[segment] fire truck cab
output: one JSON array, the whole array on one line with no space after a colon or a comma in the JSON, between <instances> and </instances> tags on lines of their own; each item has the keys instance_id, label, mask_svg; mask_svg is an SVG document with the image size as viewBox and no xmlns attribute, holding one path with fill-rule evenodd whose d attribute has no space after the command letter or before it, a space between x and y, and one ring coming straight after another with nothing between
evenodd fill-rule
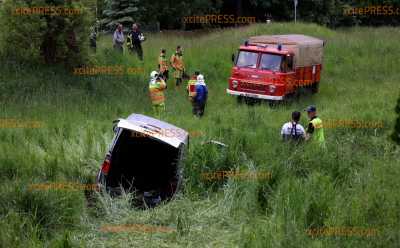
<instances>
[{"instance_id":1,"label":"fire truck cab","mask_svg":"<svg viewBox=\"0 0 400 248\"><path fill-rule=\"evenodd\" d=\"M270 100L275 101L283 100L288 95L295 92L300 87L305 87L310 88L313 93L317 93L320 79L324 41L310 36L293 35L269 35L251 37L240 46L237 56L233 56L234 65L229 79L228 94L241 97Z\"/></svg>"}]
</instances>

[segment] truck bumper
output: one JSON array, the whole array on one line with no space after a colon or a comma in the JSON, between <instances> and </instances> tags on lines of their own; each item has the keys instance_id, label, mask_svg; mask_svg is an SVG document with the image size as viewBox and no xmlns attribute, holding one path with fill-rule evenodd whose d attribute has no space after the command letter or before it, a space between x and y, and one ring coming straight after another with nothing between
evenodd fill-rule
<instances>
[{"instance_id":1,"label":"truck bumper","mask_svg":"<svg viewBox=\"0 0 400 248\"><path fill-rule=\"evenodd\" d=\"M259 99L274 100L283 100L283 96L276 96L266 95L250 93L235 91L228 89L227 88L227 93L231 95L241 96L253 98Z\"/></svg>"}]
</instances>

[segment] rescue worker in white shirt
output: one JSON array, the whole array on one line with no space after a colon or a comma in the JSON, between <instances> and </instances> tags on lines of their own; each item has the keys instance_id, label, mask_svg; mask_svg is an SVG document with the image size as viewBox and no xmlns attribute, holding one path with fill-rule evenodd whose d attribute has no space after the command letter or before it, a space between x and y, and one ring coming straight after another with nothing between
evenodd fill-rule
<instances>
[{"instance_id":1,"label":"rescue worker in white shirt","mask_svg":"<svg viewBox=\"0 0 400 248\"><path fill-rule=\"evenodd\" d=\"M300 116L301 118L301 113L297 111L293 111L295 112L292 112L292 119L291 121L286 123L282 126L281 133L282 139L285 141L291 140L294 141L301 141L305 139L305 130L301 124L299 124Z\"/></svg>"},{"instance_id":2,"label":"rescue worker in white shirt","mask_svg":"<svg viewBox=\"0 0 400 248\"><path fill-rule=\"evenodd\" d=\"M123 28L122 24L118 24L113 36L113 43L114 49L121 53L123 53L123 48L124 40L125 40L123 32Z\"/></svg>"}]
</instances>

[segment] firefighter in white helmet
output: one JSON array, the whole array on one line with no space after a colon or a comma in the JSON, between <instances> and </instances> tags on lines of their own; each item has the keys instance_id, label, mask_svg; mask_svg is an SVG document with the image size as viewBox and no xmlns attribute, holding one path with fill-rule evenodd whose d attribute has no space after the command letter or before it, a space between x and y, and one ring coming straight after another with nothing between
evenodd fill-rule
<instances>
[{"instance_id":1,"label":"firefighter in white helmet","mask_svg":"<svg viewBox=\"0 0 400 248\"><path fill-rule=\"evenodd\" d=\"M165 111L165 100L164 91L166 87L166 84L164 80L159 76L158 72L154 71L152 71L150 75L150 79L149 88L150 96L152 103L154 112L158 115L162 114L160 113L164 111Z\"/></svg>"}]
</instances>

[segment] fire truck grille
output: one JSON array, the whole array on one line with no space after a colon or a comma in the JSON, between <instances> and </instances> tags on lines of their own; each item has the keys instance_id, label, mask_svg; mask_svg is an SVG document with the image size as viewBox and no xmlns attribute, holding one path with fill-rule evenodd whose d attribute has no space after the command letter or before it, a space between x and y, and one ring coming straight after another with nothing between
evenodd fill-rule
<instances>
[{"instance_id":1,"label":"fire truck grille","mask_svg":"<svg viewBox=\"0 0 400 248\"><path fill-rule=\"evenodd\" d=\"M261 91L265 91L265 85L261 84L246 82L242 82L241 81L240 86L243 89L247 89Z\"/></svg>"}]
</instances>

